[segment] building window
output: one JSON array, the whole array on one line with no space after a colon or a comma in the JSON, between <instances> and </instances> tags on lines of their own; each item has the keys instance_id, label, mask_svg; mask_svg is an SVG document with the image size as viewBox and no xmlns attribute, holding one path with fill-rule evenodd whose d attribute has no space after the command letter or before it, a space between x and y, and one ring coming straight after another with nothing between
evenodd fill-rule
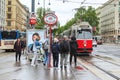
<instances>
[{"instance_id":1,"label":"building window","mask_svg":"<svg viewBox=\"0 0 120 80\"><path fill-rule=\"evenodd\" d=\"M7 14L7 18L10 19L11 19L11 14Z\"/></svg>"},{"instance_id":2,"label":"building window","mask_svg":"<svg viewBox=\"0 0 120 80\"><path fill-rule=\"evenodd\" d=\"M7 26L11 26L11 21L7 21Z\"/></svg>"},{"instance_id":3,"label":"building window","mask_svg":"<svg viewBox=\"0 0 120 80\"><path fill-rule=\"evenodd\" d=\"M11 1L8 1L8 5L11 5Z\"/></svg>"},{"instance_id":4,"label":"building window","mask_svg":"<svg viewBox=\"0 0 120 80\"><path fill-rule=\"evenodd\" d=\"M11 12L11 7L8 7L8 12Z\"/></svg>"}]
</instances>

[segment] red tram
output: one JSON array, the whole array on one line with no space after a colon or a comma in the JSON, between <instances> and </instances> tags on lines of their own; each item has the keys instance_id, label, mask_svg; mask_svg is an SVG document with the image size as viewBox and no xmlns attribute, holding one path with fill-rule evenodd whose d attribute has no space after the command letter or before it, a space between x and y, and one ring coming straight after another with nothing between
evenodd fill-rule
<instances>
[{"instance_id":1,"label":"red tram","mask_svg":"<svg viewBox=\"0 0 120 80\"><path fill-rule=\"evenodd\" d=\"M90 54L93 50L92 41L92 28L88 22L81 22L81 23L77 25L74 25L71 27L72 28L63 32L63 35L71 36L75 36L77 40L78 46L77 53L80 54L84 54L82 53L86 54Z\"/></svg>"}]
</instances>

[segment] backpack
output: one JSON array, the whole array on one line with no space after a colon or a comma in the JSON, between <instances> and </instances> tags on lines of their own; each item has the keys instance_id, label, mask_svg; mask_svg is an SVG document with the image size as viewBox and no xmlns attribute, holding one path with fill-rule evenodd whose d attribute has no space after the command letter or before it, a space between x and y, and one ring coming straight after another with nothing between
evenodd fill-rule
<instances>
[{"instance_id":1,"label":"backpack","mask_svg":"<svg viewBox=\"0 0 120 80\"><path fill-rule=\"evenodd\" d=\"M26 47L26 42L25 41L21 41L21 47L24 48Z\"/></svg>"},{"instance_id":2,"label":"backpack","mask_svg":"<svg viewBox=\"0 0 120 80\"><path fill-rule=\"evenodd\" d=\"M67 41L63 41L61 45L61 48L62 52L69 52L69 45Z\"/></svg>"},{"instance_id":3,"label":"backpack","mask_svg":"<svg viewBox=\"0 0 120 80\"><path fill-rule=\"evenodd\" d=\"M74 42L70 44L71 46L72 51L76 51L77 49L77 44L78 43Z\"/></svg>"},{"instance_id":4,"label":"backpack","mask_svg":"<svg viewBox=\"0 0 120 80\"><path fill-rule=\"evenodd\" d=\"M60 52L58 51L58 47L57 43L53 43L52 48L52 53L54 54Z\"/></svg>"}]
</instances>

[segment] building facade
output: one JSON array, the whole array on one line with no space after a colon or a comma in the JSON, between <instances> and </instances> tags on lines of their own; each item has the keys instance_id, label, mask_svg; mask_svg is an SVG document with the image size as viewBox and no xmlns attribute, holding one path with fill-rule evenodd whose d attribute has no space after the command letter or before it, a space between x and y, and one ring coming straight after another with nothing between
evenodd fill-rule
<instances>
[{"instance_id":1,"label":"building facade","mask_svg":"<svg viewBox=\"0 0 120 80\"><path fill-rule=\"evenodd\" d=\"M16 30L25 31L26 30L28 25L26 24L28 24L29 10L26 6L22 5L19 0L6 0L6 25L5 30Z\"/></svg>"},{"instance_id":2,"label":"building facade","mask_svg":"<svg viewBox=\"0 0 120 80\"><path fill-rule=\"evenodd\" d=\"M116 43L120 41L120 0L110 0L105 3L104 4L102 7L99 7L100 9L99 8L100 12L99 16L100 20L100 25L102 38L104 42Z\"/></svg>"},{"instance_id":3,"label":"building facade","mask_svg":"<svg viewBox=\"0 0 120 80\"><path fill-rule=\"evenodd\" d=\"M100 21L101 23L100 19L101 21L100 17L101 11L101 7L100 7L96 9L96 14L99 19L99 25L98 26L99 30L98 34L101 36L101 26Z\"/></svg>"},{"instance_id":4,"label":"building facade","mask_svg":"<svg viewBox=\"0 0 120 80\"><path fill-rule=\"evenodd\" d=\"M5 0L0 0L0 30L3 30L5 26L5 8L6 4L5 6Z\"/></svg>"}]
</instances>

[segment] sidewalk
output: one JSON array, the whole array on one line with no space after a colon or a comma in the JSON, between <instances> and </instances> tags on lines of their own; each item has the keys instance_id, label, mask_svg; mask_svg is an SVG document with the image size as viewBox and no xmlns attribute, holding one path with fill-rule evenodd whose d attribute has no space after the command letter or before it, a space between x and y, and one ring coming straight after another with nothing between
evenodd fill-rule
<instances>
[{"instance_id":1,"label":"sidewalk","mask_svg":"<svg viewBox=\"0 0 120 80\"><path fill-rule=\"evenodd\" d=\"M42 63L39 63L39 65L35 67L34 67L29 64L31 63L27 61L23 55L22 56L21 62L19 62L15 63L14 58L14 53L11 54L13 55L10 54L5 57L9 57L8 59L10 60L7 60L7 58L5 58L6 60L3 59L4 61L0 63L0 79L3 80L101 80L99 79L94 75L86 69L78 62L78 64L77 68L74 68L74 64L71 68L68 64L67 69L64 69L64 67L62 71L60 68L60 66L57 70L52 67L49 68L49 69L45 67L44 67ZM0 61L1 59L3 57L0 57Z\"/></svg>"},{"instance_id":2,"label":"sidewalk","mask_svg":"<svg viewBox=\"0 0 120 80\"><path fill-rule=\"evenodd\" d=\"M24 67L26 68L23 70L23 74L26 70L26 72L29 72L33 74L33 75L27 73L23 76L27 76L29 77L25 77L20 80L101 80L99 79L94 75L86 69L78 62L78 65L76 69L74 66L74 65L73 63L71 67L69 64L69 61L66 70L64 67L61 71L60 65L58 69L56 69L52 67L48 68L41 63L37 66L35 67L31 66L30 63L27 63ZM51 64L52 66L52 61Z\"/></svg>"}]
</instances>

